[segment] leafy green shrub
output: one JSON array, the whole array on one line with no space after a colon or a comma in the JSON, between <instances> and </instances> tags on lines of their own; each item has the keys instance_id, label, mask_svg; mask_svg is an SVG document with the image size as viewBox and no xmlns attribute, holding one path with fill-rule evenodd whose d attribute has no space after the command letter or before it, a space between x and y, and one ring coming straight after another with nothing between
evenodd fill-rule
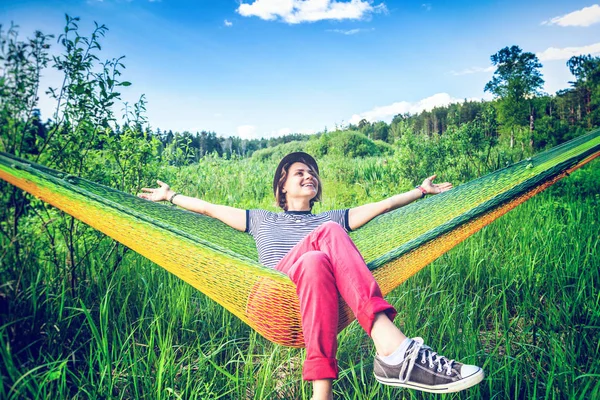
<instances>
[{"instance_id":1,"label":"leafy green shrub","mask_svg":"<svg viewBox=\"0 0 600 400\"><path fill-rule=\"evenodd\" d=\"M380 151L376 144L361 133L354 131L348 131L342 132L338 131L330 134L328 154L343 156L352 158L357 157L375 156L380 154Z\"/></svg>"},{"instance_id":2,"label":"leafy green shrub","mask_svg":"<svg viewBox=\"0 0 600 400\"><path fill-rule=\"evenodd\" d=\"M301 151L305 151L306 142L300 141L293 141L288 143L278 145L274 147L267 148L258 150L253 153L252 158L258 161L265 161L271 159L281 159L286 155L293 152Z\"/></svg>"},{"instance_id":3,"label":"leafy green shrub","mask_svg":"<svg viewBox=\"0 0 600 400\"><path fill-rule=\"evenodd\" d=\"M325 156L328 152L330 144L330 136L326 134L321 135L321 136L313 138L306 142L305 151L315 157L320 157Z\"/></svg>"},{"instance_id":4,"label":"leafy green shrub","mask_svg":"<svg viewBox=\"0 0 600 400\"><path fill-rule=\"evenodd\" d=\"M393 155L395 151L394 147L386 142L382 140L374 140L373 142L377 147L381 155Z\"/></svg>"}]
</instances>

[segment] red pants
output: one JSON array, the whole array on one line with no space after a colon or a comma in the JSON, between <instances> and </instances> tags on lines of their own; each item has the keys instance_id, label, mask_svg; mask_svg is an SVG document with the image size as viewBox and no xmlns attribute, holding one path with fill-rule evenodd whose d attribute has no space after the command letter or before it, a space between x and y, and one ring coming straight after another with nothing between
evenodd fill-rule
<instances>
[{"instance_id":1,"label":"red pants","mask_svg":"<svg viewBox=\"0 0 600 400\"><path fill-rule=\"evenodd\" d=\"M354 313L363 329L370 335L375 316L378 312L385 312L392 321L397 312L389 303L384 300L378 285L358 250L343 228L335 222L327 222L316 229L300 242L277 264L276 269L288 275L295 284L299 298L303 332L307 354L303 369L303 380L334 379L338 377L336 354L337 348L338 296L342 297Z\"/></svg>"}]
</instances>

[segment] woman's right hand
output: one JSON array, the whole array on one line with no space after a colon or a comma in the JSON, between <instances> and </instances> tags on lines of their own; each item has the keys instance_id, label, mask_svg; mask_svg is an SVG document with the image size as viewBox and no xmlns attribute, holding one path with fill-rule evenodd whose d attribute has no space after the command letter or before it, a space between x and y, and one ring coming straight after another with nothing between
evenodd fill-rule
<instances>
[{"instance_id":1,"label":"woman's right hand","mask_svg":"<svg viewBox=\"0 0 600 400\"><path fill-rule=\"evenodd\" d=\"M245 232L246 226L246 210L222 205L213 204L197 198L182 195L176 197L176 205L184 209L218 219L231 227L240 231ZM165 201L172 199L175 192L164 182L157 180L158 188L142 188L142 193L138 193L138 197L149 200L154 202Z\"/></svg>"},{"instance_id":2,"label":"woman's right hand","mask_svg":"<svg viewBox=\"0 0 600 400\"><path fill-rule=\"evenodd\" d=\"M169 185L157 179L157 183L159 186L159 188L143 188L141 189L143 193L139 193L138 197L155 202L164 201L168 200L170 195L174 194L171 190Z\"/></svg>"}]
</instances>

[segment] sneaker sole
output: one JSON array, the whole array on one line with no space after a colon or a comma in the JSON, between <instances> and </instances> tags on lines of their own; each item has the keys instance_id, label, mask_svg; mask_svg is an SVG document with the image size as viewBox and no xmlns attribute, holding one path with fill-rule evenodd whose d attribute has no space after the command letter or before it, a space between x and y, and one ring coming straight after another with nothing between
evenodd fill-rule
<instances>
[{"instance_id":1,"label":"sneaker sole","mask_svg":"<svg viewBox=\"0 0 600 400\"><path fill-rule=\"evenodd\" d=\"M458 381L445 385L440 385L432 386L407 382L405 383L400 383L397 379L380 377L375 375L376 380L383 384L392 386L401 387L423 391L433 393L449 393L461 391L471 387L481 382L485 375L482 369L480 369L473 374Z\"/></svg>"}]
</instances>

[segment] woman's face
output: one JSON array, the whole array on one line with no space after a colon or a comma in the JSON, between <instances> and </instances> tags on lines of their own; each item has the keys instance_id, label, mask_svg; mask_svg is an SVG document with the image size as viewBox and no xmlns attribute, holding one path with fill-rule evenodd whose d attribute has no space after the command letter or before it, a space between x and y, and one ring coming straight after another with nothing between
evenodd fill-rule
<instances>
[{"instance_id":1,"label":"woman's face","mask_svg":"<svg viewBox=\"0 0 600 400\"><path fill-rule=\"evenodd\" d=\"M288 171L286 180L283 186L283 191L289 200L290 197L296 198L307 197L309 201L316 196L318 192L318 181L313 170L308 166L301 162L296 162L291 165Z\"/></svg>"}]
</instances>

